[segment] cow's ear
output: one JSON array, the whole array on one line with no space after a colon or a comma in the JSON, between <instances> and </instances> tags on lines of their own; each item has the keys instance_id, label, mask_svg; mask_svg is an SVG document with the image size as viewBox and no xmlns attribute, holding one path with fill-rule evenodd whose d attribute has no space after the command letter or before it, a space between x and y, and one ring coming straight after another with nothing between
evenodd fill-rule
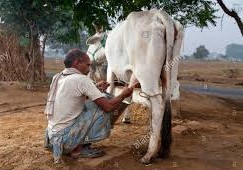
<instances>
[{"instance_id":1,"label":"cow's ear","mask_svg":"<svg viewBox=\"0 0 243 170\"><path fill-rule=\"evenodd\" d=\"M95 44L96 42L100 40L100 37L95 36L91 36L93 37L88 38L86 42L87 45Z\"/></svg>"}]
</instances>

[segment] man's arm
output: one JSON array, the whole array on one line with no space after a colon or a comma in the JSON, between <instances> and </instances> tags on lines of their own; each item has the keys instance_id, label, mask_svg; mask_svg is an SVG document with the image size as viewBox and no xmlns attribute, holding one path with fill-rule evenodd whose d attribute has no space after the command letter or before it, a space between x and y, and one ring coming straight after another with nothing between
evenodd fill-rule
<instances>
[{"instance_id":1,"label":"man's arm","mask_svg":"<svg viewBox=\"0 0 243 170\"><path fill-rule=\"evenodd\" d=\"M109 112L113 111L118 108L119 104L126 98L132 95L133 89L134 88L131 88L125 87L121 93L121 94L116 97L112 98L113 99L108 99L104 97L99 98L93 101L97 104L97 105L101 107L105 112Z\"/></svg>"}]
</instances>

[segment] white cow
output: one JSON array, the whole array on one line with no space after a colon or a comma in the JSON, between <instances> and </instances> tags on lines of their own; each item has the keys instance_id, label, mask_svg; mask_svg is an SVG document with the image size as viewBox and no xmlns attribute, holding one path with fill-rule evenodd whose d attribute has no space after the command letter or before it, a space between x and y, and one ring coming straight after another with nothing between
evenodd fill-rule
<instances>
[{"instance_id":1,"label":"white cow","mask_svg":"<svg viewBox=\"0 0 243 170\"><path fill-rule=\"evenodd\" d=\"M95 46L90 46L87 52L91 61L91 69L89 75L90 78L97 82L101 80L106 80L107 76L106 71L107 73L107 62L105 54L105 45L107 36L104 32L102 38L99 36L95 38L89 40L89 43L93 43L98 42L100 43ZM96 28L96 31L100 33L101 31ZM102 26L102 30L103 32L103 28Z\"/></svg>"},{"instance_id":2,"label":"white cow","mask_svg":"<svg viewBox=\"0 0 243 170\"><path fill-rule=\"evenodd\" d=\"M107 92L113 92L114 86L114 79L115 75L117 78L126 82L131 86L138 81L141 86L141 91L145 93L148 100L148 107L152 110L151 121L151 129L149 145L147 153L140 159L141 163L149 163L153 157L168 157L170 152L170 146L172 141L171 126L171 96L174 90L180 87L177 85L178 62L180 58L180 50L183 37L183 28L179 22L173 20L165 11L157 10L149 10L151 11L133 12L129 14L126 20L120 23L109 33L105 47L105 53L108 63L107 76L107 80L111 85ZM87 42L90 46L88 51L95 51L100 45L105 33L98 32L87 40Z\"/></svg>"}]
</instances>

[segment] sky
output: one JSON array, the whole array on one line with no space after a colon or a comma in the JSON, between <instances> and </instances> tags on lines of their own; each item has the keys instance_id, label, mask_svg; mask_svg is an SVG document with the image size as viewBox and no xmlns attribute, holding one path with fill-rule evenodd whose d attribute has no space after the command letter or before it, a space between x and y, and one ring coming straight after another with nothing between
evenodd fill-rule
<instances>
[{"instance_id":1,"label":"sky","mask_svg":"<svg viewBox=\"0 0 243 170\"><path fill-rule=\"evenodd\" d=\"M214 52L218 53L225 54L225 49L227 45L232 43L241 44L243 45L243 38L237 25L234 19L225 14L223 12L219 5L215 7L218 8L217 16L222 17L223 13L224 14L223 20L221 26L221 18L217 19L217 26L210 25L208 28L204 28L203 30L200 29L195 27L191 27L185 28L184 42L182 48L182 54L191 55L195 50L198 46L203 45L208 49L210 53ZM224 0L225 3L227 7L232 8L234 7L234 4L238 4L238 6L235 10L240 11L238 13L241 18L243 17L243 0Z\"/></svg>"}]
</instances>

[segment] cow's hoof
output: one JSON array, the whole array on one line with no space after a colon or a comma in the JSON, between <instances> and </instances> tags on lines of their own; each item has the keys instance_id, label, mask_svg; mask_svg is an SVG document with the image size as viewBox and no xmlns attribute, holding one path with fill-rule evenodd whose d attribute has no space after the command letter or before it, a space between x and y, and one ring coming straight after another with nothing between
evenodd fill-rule
<instances>
[{"instance_id":1,"label":"cow's hoof","mask_svg":"<svg viewBox=\"0 0 243 170\"><path fill-rule=\"evenodd\" d=\"M131 122L130 118L124 118L122 121L122 123L130 124Z\"/></svg>"},{"instance_id":2,"label":"cow's hoof","mask_svg":"<svg viewBox=\"0 0 243 170\"><path fill-rule=\"evenodd\" d=\"M147 158L145 156L141 158L140 161L141 164L150 164L151 163L151 159Z\"/></svg>"}]
</instances>

